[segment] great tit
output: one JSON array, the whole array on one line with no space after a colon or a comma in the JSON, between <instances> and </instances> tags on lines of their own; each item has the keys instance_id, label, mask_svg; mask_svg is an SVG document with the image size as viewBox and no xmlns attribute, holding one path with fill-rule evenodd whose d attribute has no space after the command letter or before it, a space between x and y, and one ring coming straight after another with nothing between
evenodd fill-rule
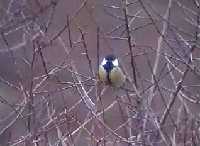
<instances>
[{"instance_id":1,"label":"great tit","mask_svg":"<svg viewBox=\"0 0 200 146\"><path fill-rule=\"evenodd\" d=\"M116 56L112 55L107 55L103 60L99 66L99 70L98 72L100 81L105 82L103 83L108 84L115 87L121 87L124 83L126 78L124 74L119 66L119 62Z\"/></svg>"}]
</instances>

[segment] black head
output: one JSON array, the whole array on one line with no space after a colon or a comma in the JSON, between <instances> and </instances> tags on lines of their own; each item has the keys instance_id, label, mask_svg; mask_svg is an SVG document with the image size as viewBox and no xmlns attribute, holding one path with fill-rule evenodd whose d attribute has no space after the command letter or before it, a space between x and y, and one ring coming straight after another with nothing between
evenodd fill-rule
<instances>
[{"instance_id":1,"label":"black head","mask_svg":"<svg viewBox=\"0 0 200 146\"><path fill-rule=\"evenodd\" d=\"M108 61L112 61L116 59L116 56L112 54L108 55L104 58Z\"/></svg>"},{"instance_id":2,"label":"black head","mask_svg":"<svg viewBox=\"0 0 200 146\"><path fill-rule=\"evenodd\" d=\"M115 65L114 66L113 61L117 59L116 56L115 56L111 54L112 55L107 55L104 60L106 62L103 62L103 66L106 71L109 72L112 70Z\"/></svg>"}]
</instances>

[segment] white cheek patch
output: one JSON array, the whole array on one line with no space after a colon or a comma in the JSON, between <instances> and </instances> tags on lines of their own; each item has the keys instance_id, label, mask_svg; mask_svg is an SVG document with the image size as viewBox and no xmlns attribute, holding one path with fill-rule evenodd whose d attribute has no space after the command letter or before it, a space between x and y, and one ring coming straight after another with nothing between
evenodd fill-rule
<instances>
[{"instance_id":1,"label":"white cheek patch","mask_svg":"<svg viewBox=\"0 0 200 146\"><path fill-rule=\"evenodd\" d=\"M101 64L102 66L106 64L107 62L105 58L104 58Z\"/></svg>"},{"instance_id":2,"label":"white cheek patch","mask_svg":"<svg viewBox=\"0 0 200 146\"><path fill-rule=\"evenodd\" d=\"M119 66L118 59L115 59L113 62L114 67L115 66Z\"/></svg>"}]
</instances>

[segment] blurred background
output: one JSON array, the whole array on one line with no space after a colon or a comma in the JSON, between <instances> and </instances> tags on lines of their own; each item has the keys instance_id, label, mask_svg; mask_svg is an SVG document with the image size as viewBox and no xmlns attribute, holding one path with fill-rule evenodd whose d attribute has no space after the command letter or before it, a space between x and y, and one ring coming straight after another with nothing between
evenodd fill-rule
<instances>
[{"instance_id":1,"label":"blurred background","mask_svg":"<svg viewBox=\"0 0 200 146\"><path fill-rule=\"evenodd\" d=\"M200 145L200 46L200 2L196 0L0 0L0 146L85 146L93 145L114 146L163 146L167 145L180 146L189 146ZM120 64L127 78L125 85L119 89L114 88L99 82L97 73L98 65L106 54L114 54L120 59Z\"/></svg>"}]
</instances>

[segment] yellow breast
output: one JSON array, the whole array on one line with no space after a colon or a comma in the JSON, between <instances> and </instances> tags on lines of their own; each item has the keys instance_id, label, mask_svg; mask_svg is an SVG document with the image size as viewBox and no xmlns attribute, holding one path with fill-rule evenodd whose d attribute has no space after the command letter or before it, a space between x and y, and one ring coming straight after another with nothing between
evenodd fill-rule
<instances>
[{"instance_id":1,"label":"yellow breast","mask_svg":"<svg viewBox=\"0 0 200 146\"><path fill-rule=\"evenodd\" d=\"M107 73L105 69L104 70L103 66L99 66L98 74L99 76L99 80L105 83L107 83L108 82L107 77Z\"/></svg>"},{"instance_id":2,"label":"yellow breast","mask_svg":"<svg viewBox=\"0 0 200 146\"><path fill-rule=\"evenodd\" d=\"M111 71L109 75L110 79L111 82L113 86L118 87L122 86L124 83L126 78L125 77L125 76L122 71L119 67L114 67Z\"/></svg>"}]
</instances>

